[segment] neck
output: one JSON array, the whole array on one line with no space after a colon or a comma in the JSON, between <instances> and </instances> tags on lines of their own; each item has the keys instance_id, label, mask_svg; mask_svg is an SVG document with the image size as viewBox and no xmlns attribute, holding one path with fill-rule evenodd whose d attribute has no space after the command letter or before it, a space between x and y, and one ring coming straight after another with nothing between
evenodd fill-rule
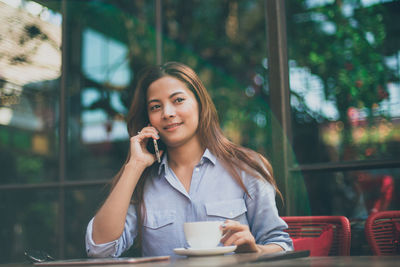
<instances>
[{"instance_id":1,"label":"neck","mask_svg":"<svg viewBox=\"0 0 400 267\"><path fill-rule=\"evenodd\" d=\"M205 150L201 145L199 139L194 139L193 141L187 144L177 147L168 147L168 163L172 168L177 167L193 166L197 164L200 160Z\"/></svg>"}]
</instances>

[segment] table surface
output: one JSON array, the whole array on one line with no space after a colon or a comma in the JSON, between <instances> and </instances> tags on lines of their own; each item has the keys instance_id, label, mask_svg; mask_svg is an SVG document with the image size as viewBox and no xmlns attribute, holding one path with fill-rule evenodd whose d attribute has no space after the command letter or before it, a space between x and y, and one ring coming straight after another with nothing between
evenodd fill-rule
<instances>
[{"instance_id":1,"label":"table surface","mask_svg":"<svg viewBox=\"0 0 400 267\"><path fill-rule=\"evenodd\" d=\"M187 257L177 258L173 257L168 261L131 264L117 264L105 265L95 264L85 265L83 266L121 267L133 265L143 267L153 266L157 267L176 266L180 267L205 266L227 266L231 267L238 266L290 266L294 267L309 266L317 267L324 266L361 266L385 267L392 266L400 266L400 256L340 256L318 257L307 257L291 259L286 259L270 261L254 262L263 254L251 253L244 254L239 254L220 256L198 257ZM33 266L32 264L26 263L16 263L14 264L0 264L0 267L22 267Z\"/></svg>"}]
</instances>

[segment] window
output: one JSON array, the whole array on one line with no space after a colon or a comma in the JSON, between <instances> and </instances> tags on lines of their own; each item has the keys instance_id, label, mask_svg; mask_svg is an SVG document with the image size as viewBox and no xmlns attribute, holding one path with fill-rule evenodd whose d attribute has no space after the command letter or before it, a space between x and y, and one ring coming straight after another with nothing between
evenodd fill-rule
<instances>
[{"instance_id":1,"label":"window","mask_svg":"<svg viewBox=\"0 0 400 267\"><path fill-rule=\"evenodd\" d=\"M293 177L303 176L308 195L311 214L319 215L338 214L347 216L352 220L365 220L368 215L379 210L400 209L398 195L400 182L398 169L400 157L400 108L399 57L398 34L392 22L399 14L400 1L313 1L287 1L287 20L290 86L291 92L290 104L292 120L293 149L296 157L290 169Z\"/></svg>"},{"instance_id":2,"label":"window","mask_svg":"<svg viewBox=\"0 0 400 267\"><path fill-rule=\"evenodd\" d=\"M260 152L271 159L279 186L285 194L285 206L281 207L281 215L344 215L351 219L355 229L352 233L359 243L353 253L366 253L362 243L362 224L366 217L377 210L399 209L400 117L400 58L397 20L400 1L301 0L285 1L285 13L276 14L271 5L284 5L282 1L247 0L243 1L186 1L182 0L130 1L95 0L80 1L38 0L0 0L0 153L0 213L4 215L0 223L0 263L23 261L23 249L28 248L45 250L56 258L80 258L85 256L83 239L87 224L108 193L108 183L121 167L127 155L129 143L124 119L131 101L138 71L147 65L169 61L180 61L194 68L210 92L218 110L223 131L232 141ZM274 33L283 26L277 17L286 15L287 40L276 40ZM286 54L288 69L273 56ZM283 83L288 76L288 86L278 87L276 81ZM279 64L280 73L271 71Z\"/></svg>"}]
</instances>

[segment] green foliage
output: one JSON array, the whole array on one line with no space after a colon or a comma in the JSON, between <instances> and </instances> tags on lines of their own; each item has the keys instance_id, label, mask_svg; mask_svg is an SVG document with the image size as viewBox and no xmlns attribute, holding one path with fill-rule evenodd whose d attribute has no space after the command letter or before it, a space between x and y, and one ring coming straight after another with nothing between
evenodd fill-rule
<instances>
[{"instance_id":1,"label":"green foliage","mask_svg":"<svg viewBox=\"0 0 400 267\"><path fill-rule=\"evenodd\" d=\"M325 150L334 149L338 155L325 160L362 160L367 158L387 156L394 153L394 147L386 147L377 142L372 129L379 126L379 120L388 116L384 111L377 108L381 103L389 98L388 83L392 81L399 81L399 74L388 67L385 62L388 56L392 56L399 50L387 45L392 44L399 38L391 26L399 14L392 10L398 10L399 2L394 1L388 3L365 6L362 1L344 0L309 6L312 1L297 0L289 2L287 11L288 25L288 44L289 58L295 61L296 65L307 69L321 81L326 99L332 100L340 116L336 119L343 124L343 130L339 135L340 141L334 148L325 143L316 152L322 155ZM350 120L349 113L354 108L361 110L366 116L365 122L367 128L362 136L354 137L364 129L359 129ZM306 118L317 121L318 117L324 114L314 114L309 111L310 107L303 105L303 110L294 110L294 112L302 112L307 114ZM312 126L308 121L297 119L305 116L295 115L295 126L294 133L298 134L302 123ZM303 137L298 142L314 142L310 139ZM316 129L309 128L309 134L313 131L321 131L321 125ZM327 125L330 119L324 118ZM303 97L296 94L297 99ZM307 161L307 156L302 161ZM324 121L320 119L319 124ZM366 141L361 142L359 138ZM296 152L301 153L298 148Z\"/></svg>"},{"instance_id":2,"label":"green foliage","mask_svg":"<svg viewBox=\"0 0 400 267\"><path fill-rule=\"evenodd\" d=\"M379 96L383 91L387 93L386 83L390 72L384 63L385 57L384 44L388 36L382 19L385 14L385 9L380 5L363 7L360 1L334 1L330 4L307 8L304 0L291 1L288 10L288 33L289 39L288 46L290 58L294 58L299 65L309 68L313 74L317 75L324 82L324 92L327 99L335 99L340 113L340 120L347 122L346 111L351 106L362 106L368 108L370 117L372 106L382 100ZM344 9L351 9L353 14L347 14Z\"/></svg>"},{"instance_id":3,"label":"green foliage","mask_svg":"<svg viewBox=\"0 0 400 267\"><path fill-rule=\"evenodd\" d=\"M263 1L188 1L176 0L164 2L163 10L167 21L165 30L164 47L164 61L179 61L189 65L197 71L210 93L219 113L221 125L226 134L234 141L257 150L265 154L268 143L268 100L268 94L267 69L262 65L267 56L266 51L265 21L264 6Z\"/></svg>"},{"instance_id":4,"label":"green foliage","mask_svg":"<svg viewBox=\"0 0 400 267\"><path fill-rule=\"evenodd\" d=\"M43 180L43 172L44 162L43 158L39 157L40 156L26 155L20 155L16 156L16 169L19 177L25 177L24 182L28 183L32 183L39 182Z\"/></svg>"}]
</instances>

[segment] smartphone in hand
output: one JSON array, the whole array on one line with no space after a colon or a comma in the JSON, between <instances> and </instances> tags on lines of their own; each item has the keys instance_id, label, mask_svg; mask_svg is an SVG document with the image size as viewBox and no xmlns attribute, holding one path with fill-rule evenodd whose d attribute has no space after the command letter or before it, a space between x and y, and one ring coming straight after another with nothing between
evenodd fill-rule
<instances>
[{"instance_id":1,"label":"smartphone in hand","mask_svg":"<svg viewBox=\"0 0 400 267\"><path fill-rule=\"evenodd\" d=\"M159 138L158 140L151 138L152 139L148 141L147 145L147 149L150 153L155 154L158 162L159 163L161 162L160 151L161 150L165 150L166 146L165 143L163 143Z\"/></svg>"}]
</instances>

